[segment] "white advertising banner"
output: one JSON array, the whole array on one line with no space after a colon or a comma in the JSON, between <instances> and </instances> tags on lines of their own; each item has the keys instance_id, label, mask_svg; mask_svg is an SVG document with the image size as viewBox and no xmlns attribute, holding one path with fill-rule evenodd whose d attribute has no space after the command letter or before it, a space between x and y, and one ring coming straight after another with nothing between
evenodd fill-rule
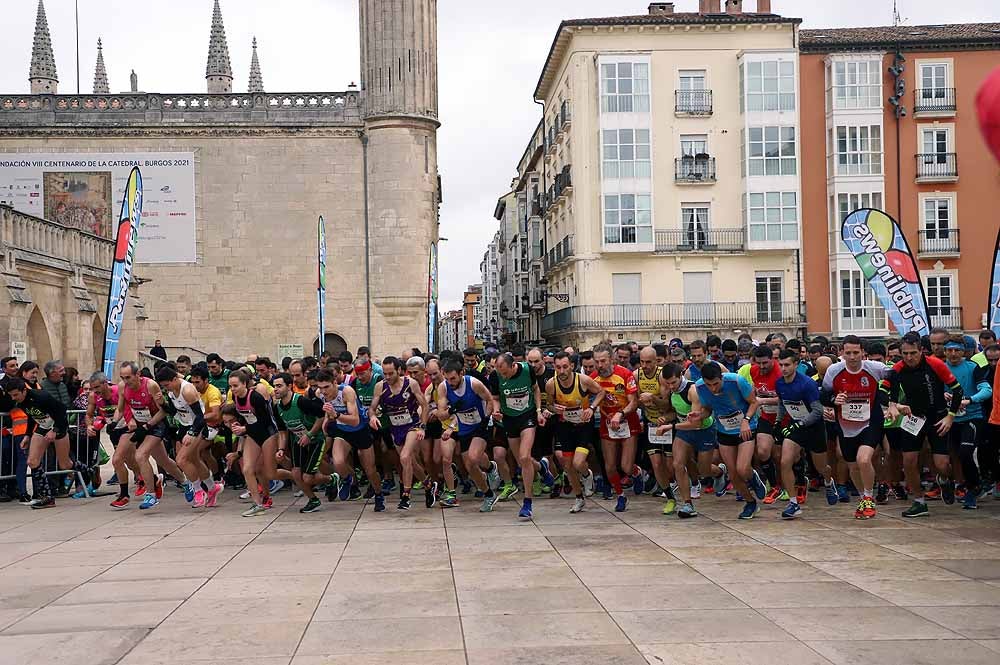
<instances>
[{"instance_id":1,"label":"white advertising banner","mask_svg":"<svg viewBox=\"0 0 1000 665\"><path fill-rule=\"evenodd\" d=\"M143 211L136 252L136 263L187 263L196 261L195 177L193 152L169 152L161 153L0 153L0 203L5 203L22 212L112 239L116 231L118 210L114 203L121 201L126 183L133 167L140 168L143 185Z\"/></svg>"}]
</instances>

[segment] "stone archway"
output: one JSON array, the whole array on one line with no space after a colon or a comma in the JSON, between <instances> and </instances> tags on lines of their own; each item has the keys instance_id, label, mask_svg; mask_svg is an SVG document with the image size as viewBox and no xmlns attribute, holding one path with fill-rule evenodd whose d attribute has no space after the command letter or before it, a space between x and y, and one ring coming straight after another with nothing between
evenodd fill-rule
<instances>
[{"instance_id":1,"label":"stone archway","mask_svg":"<svg viewBox=\"0 0 1000 665\"><path fill-rule=\"evenodd\" d=\"M334 333L325 333L325 350L335 356L343 351L348 350L346 341L340 336ZM318 336L314 341L313 348L313 355L316 357L320 356Z\"/></svg>"},{"instance_id":2,"label":"stone archway","mask_svg":"<svg viewBox=\"0 0 1000 665\"><path fill-rule=\"evenodd\" d=\"M29 345L28 352L28 358L43 366L45 362L53 359L53 355L50 338L45 322L37 305L33 310L28 320L27 327L27 332Z\"/></svg>"}]
</instances>

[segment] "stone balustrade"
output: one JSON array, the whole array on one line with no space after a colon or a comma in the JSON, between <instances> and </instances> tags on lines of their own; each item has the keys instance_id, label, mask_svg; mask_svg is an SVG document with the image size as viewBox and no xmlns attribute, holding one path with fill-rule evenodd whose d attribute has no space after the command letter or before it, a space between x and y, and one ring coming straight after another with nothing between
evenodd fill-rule
<instances>
[{"instance_id":1,"label":"stone balustrade","mask_svg":"<svg viewBox=\"0 0 1000 665\"><path fill-rule=\"evenodd\" d=\"M107 274L112 264L115 242L78 229L70 228L54 222L19 212L6 205L0 205L0 251L12 251L19 261L38 264L73 272L75 267Z\"/></svg>"}]
</instances>

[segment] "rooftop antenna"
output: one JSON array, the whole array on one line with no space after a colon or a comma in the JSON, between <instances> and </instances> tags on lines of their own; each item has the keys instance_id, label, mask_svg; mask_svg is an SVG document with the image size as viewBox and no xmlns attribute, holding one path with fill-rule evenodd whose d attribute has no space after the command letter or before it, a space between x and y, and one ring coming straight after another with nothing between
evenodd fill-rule
<instances>
[{"instance_id":1,"label":"rooftop antenna","mask_svg":"<svg viewBox=\"0 0 1000 665\"><path fill-rule=\"evenodd\" d=\"M898 10L898 0L893 0L893 26L897 27L901 24L902 19Z\"/></svg>"}]
</instances>

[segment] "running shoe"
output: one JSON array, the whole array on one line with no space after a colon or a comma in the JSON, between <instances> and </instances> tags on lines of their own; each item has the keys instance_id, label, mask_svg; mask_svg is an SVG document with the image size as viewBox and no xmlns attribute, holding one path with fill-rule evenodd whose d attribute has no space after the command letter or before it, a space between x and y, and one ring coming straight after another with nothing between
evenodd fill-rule
<instances>
[{"instance_id":1,"label":"running shoe","mask_svg":"<svg viewBox=\"0 0 1000 665\"><path fill-rule=\"evenodd\" d=\"M929 510L925 502L918 501L914 501L910 508L902 512L902 516L908 518L925 517L929 515Z\"/></svg>"},{"instance_id":2,"label":"running shoe","mask_svg":"<svg viewBox=\"0 0 1000 665\"><path fill-rule=\"evenodd\" d=\"M424 485L423 481L417 480L413 485L411 489L417 491L424 489Z\"/></svg>"},{"instance_id":3,"label":"running shoe","mask_svg":"<svg viewBox=\"0 0 1000 665\"><path fill-rule=\"evenodd\" d=\"M154 508L159 505L159 501L155 494L150 493L146 493L140 506L140 510L146 510Z\"/></svg>"},{"instance_id":4,"label":"running shoe","mask_svg":"<svg viewBox=\"0 0 1000 665\"><path fill-rule=\"evenodd\" d=\"M491 461L489 469L486 473L489 488L495 492L500 488L502 480L498 471L498 467L495 461Z\"/></svg>"},{"instance_id":5,"label":"running shoe","mask_svg":"<svg viewBox=\"0 0 1000 665\"><path fill-rule=\"evenodd\" d=\"M632 485L634 494L638 496L644 492L646 483L648 479L648 474L640 467L637 464L634 468L632 476Z\"/></svg>"},{"instance_id":6,"label":"running shoe","mask_svg":"<svg viewBox=\"0 0 1000 665\"><path fill-rule=\"evenodd\" d=\"M321 509L321 502L317 497L313 497L298 511L303 514L316 512Z\"/></svg>"},{"instance_id":7,"label":"running shoe","mask_svg":"<svg viewBox=\"0 0 1000 665\"><path fill-rule=\"evenodd\" d=\"M746 520L752 520L760 511L760 505L756 502L747 502L739 515L739 519Z\"/></svg>"},{"instance_id":8,"label":"running shoe","mask_svg":"<svg viewBox=\"0 0 1000 665\"><path fill-rule=\"evenodd\" d=\"M506 502L519 491L517 486L512 481L504 484L500 491L498 500L501 502Z\"/></svg>"},{"instance_id":9,"label":"running shoe","mask_svg":"<svg viewBox=\"0 0 1000 665\"><path fill-rule=\"evenodd\" d=\"M125 509L128 507L130 500L127 495L119 495L116 499L112 501L110 505L113 509L120 510Z\"/></svg>"},{"instance_id":10,"label":"running shoe","mask_svg":"<svg viewBox=\"0 0 1000 665\"><path fill-rule=\"evenodd\" d=\"M384 495L379 494L374 497L374 512L384 512L386 508Z\"/></svg>"},{"instance_id":11,"label":"running shoe","mask_svg":"<svg viewBox=\"0 0 1000 665\"><path fill-rule=\"evenodd\" d=\"M781 501L787 501L790 499L790 495L788 493L786 489L782 488L780 493L778 496L778 500Z\"/></svg>"},{"instance_id":12,"label":"running shoe","mask_svg":"<svg viewBox=\"0 0 1000 665\"><path fill-rule=\"evenodd\" d=\"M756 470L752 471L751 486L758 501L763 500L767 493L764 483Z\"/></svg>"},{"instance_id":13,"label":"running shoe","mask_svg":"<svg viewBox=\"0 0 1000 665\"><path fill-rule=\"evenodd\" d=\"M118 478L116 473L113 473L111 477L104 483L110 486L117 486L120 482Z\"/></svg>"},{"instance_id":14,"label":"running shoe","mask_svg":"<svg viewBox=\"0 0 1000 665\"><path fill-rule=\"evenodd\" d=\"M154 487L155 495L157 500L162 499L163 493L163 474L157 474L155 481Z\"/></svg>"},{"instance_id":15,"label":"running shoe","mask_svg":"<svg viewBox=\"0 0 1000 665\"><path fill-rule=\"evenodd\" d=\"M339 501L349 501L351 494L351 489L353 485L353 475L346 475L340 479L338 494Z\"/></svg>"},{"instance_id":16,"label":"running shoe","mask_svg":"<svg viewBox=\"0 0 1000 665\"><path fill-rule=\"evenodd\" d=\"M690 489L691 499L700 499L702 494L702 486L700 482L693 484L691 484Z\"/></svg>"},{"instance_id":17,"label":"running shoe","mask_svg":"<svg viewBox=\"0 0 1000 665\"><path fill-rule=\"evenodd\" d=\"M479 512L484 513L492 512L495 505L498 499L498 497L495 493L488 496L484 496L482 503L480 507Z\"/></svg>"},{"instance_id":18,"label":"running shoe","mask_svg":"<svg viewBox=\"0 0 1000 665\"><path fill-rule=\"evenodd\" d=\"M91 497L95 496L95 491L92 485L89 483L86 487L79 490L72 495L72 499L82 499L87 497Z\"/></svg>"},{"instance_id":19,"label":"running shoe","mask_svg":"<svg viewBox=\"0 0 1000 665\"><path fill-rule=\"evenodd\" d=\"M366 501L375 497L375 493L374 487L369 483L367 487L363 497Z\"/></svg>"},{"instance_id":20,"label":"running shoe","mask_svg":"<svg viewBox=\"0 0 1000 665\"><path fill-rule=\"evenodd\" d=\"M25 493L21 493L18 498L18 504L26 506L31 504L32 498L31 496Z\"/></svg>"},{"instance_id":21,"label":"running shoe","mask_svg":"<svg viewBox=\"0 0 1000 665\"><path fill-rule=\"evenodd\" d=\"M251 500L251 496L248 490L246 491L245 491L239 495L239 500L242 502L248 502Z\"/></svg>"},{"instance_id":22,"label":"running shoe","mask_svg":"<svg viewBox=\"0 0 1000 665\"><path fill-rule=\"evenodd\" d=\"M967 491L963 485L956 485L954 491L955 499L960 501L963 500L966 495Z\"/></svg>"},{"instance_id":23,"label":"running shoe","mask_svg":"<svg viewBox=\"0 0 1000 665\"><path fill-rule=\"evenodd\" d=\"M581 480L583 485L585 497L589 497L593 496L595 490L594 485L594 476L593 472L589 472L587 476L583 477Z\"/></svg>"},{"instance_id":24,"label":"running shoe","mask_svg":"<svg viewBox=\"0 0 1000 665\"><path fill-rule=\"evenodd\" d=\"M735 499L739 502L744 502L745 500L741 493L736 491L735 495Z\"/></svg>"},{"instance_id":25,"label":"running shoe","mask_svg":"<svg viewBox=\"0 0 1000 665\"><path fill-rule=\"evenodd\" d=\"M862 510L863 514L863 519L872 519L877 515L877 511L875 503L870 496L862 498L863 506Z\"/></svg>"},{"instance_id":26,"label":"running shoe","mask_svg":"<svg viewBox=\"0 0 1000 665\"><path fill-rule=\"evenodd\" d=\"M442 509L458 507L459 505L455 492L446 492L441 500L439 505Z\"/></svg>"},{"instance_id":27,"label":"running shoe","mask_svg":"<svg viewBox=\"0 0 1000 665\"><path fill-rule=\"evenodd\" d=\"M145 493L145 484L142 478L138 476L136 488L133 495L136 498L142 497Z\"/></svg>"},{"instance_id":28,"label":"running shoe","mask_svg":"<svg viewBox=\"0 0 1000 665\"><path fill-rule=\"evenodd\" d=\"M773 487L769 493L762 500L765 505L769 505L773 504L777 500L778 500L782 491L779 487Z\"/></svg>"},{"instance_id":29,"label":"running shoe","mask_svg":"<svg viewBox=\"0 0 1000 665\"><path fill-rule=\"evenodd\" d=\"M394 477L388 477L383 480L382 485L382 494L391 494L396 488L396 483Z\"/></svg>"},{"instance_id":30,"label":"running shoe","mask_svg":"<svg viewBox=\"0 0 1000 665\"><path fill-rule=\"evenodd\" d=\"M951 479L945 479L938 475L938 482L941 492L941 497L945 504L951 505L955 503L956 496L955 489L955 482Z\"/></svg>"},{"instance_id":31,"label":"running shoe","mask_svg":"<svg viewBox=\"0 0 1000 665\"><path fill-rule=\"evenodd\" d=\"M962 502L962 507L966 510L975 510L978 508L977 501L977 493L972 491L968 491Z\"/></svg>"},{"instance_id":32,"label":"running shoe","mask_svg":"<svg viewBox=\"0 0 1000 665\"><path fill-rule=\"evenodd\" d=\"M278 479L274 479L269 482L269 494L273 495L277 493L282 490L286 486L283 480Z\"/></svg>"},{"instance_id":33,"label":"running shoe","mask_svg":"<svg viewBox=\"0 0 1000 665\"><path fill-rule=\"evenodd\" d=\"M605 483L603 488L602 497L605 500L610 500L614 498L613 489L610 483Z\"/></svg>"},{"instance_id":34,"label":"running shoe","mask_svg":"<svg viewBox=\"0 0 1000 665\"><path fill-rule=\"evenodd\" d=\"M665 503L661 513L664 515L669 515L674 513L677 509L677 503L675 499L669 498Z\"/></svg>"},{"instance_id":35,"label":"running shoe","mask_svg":"<svg viewBox=\"0 0 1000 665\"><path fill-rule=\"evenodd\" d=\"M875 502L879 505L886 505L888 502L888 497L889 489L887 484L883 483L879 483L876 490Z\"/></svg>"},{"instance_id":36,"label":"running shoe","mask_svg":"<svg viewBox=\"0 0 1000 665\"><path fill-rule=\"evenodd\" d=\"M531 500L525 499L520 510L518 514L518 518L523 521L527 521L532 519L532 509L530 501Z\"/></svg>"},{"instance_id":37,"label":"running shoe","mask_svg":"<svg viewBox=\"0 0 1000 665\"><path fill-rule=\"evenodd\" d=\"M185 499L188 503L192 503L194 501L196 489L193 483L189 482L184 484L184 493Z\"/></svg>"},{"instance_id":38,"label":"running shoe","mask_svg":"<svg viewBox=\"0 0 1000 665\"><path fill-rule=\"evenodd\" d=\"M924 497L925 501L932 500L940 500L942 497L942 491L941 487L937 486L933 486L928 490L924 492Z\"/></svg>"},{"instance_id":39,"label":"running shoe","mask_svg":"<svg viewBox=\"0 0 1000 665\"><path fill-rule=\"evenodd\" d=\"M832 506L839 503L839 496L837 490L836 484L831 481L830 484L825 485L825 493L828 505Z\"/></svg>"},{"instance_id":40,"label":"running shoe","mask_svg":"<svg viewBox=\"0 0 1000 665\"><path fill-rule=\"evenodd\" d=\"M432 482L425 482L424 492L425 494L425 505L427 509L431 508L436 504L438 500L437 496L438 484L435 480Z\"/></svg>"},{"instance_id":41,"label":"running shoe","mask_svg":"<svg viewBox=\"0 0 1000 665\"><path fill-rule=\"evenodd\" d=\"M265 507L257 504L253 504L250 508L242 513L242 517L255 517L264 515L267 511Z\"/></svg>"},{"instance_id":42,"label":"running shoe","mask_svg":"<svg viewBox=\"0 0 1000 665\"><path fill-rule=\"evenodd\" d=\"M31 509L41 509L50 508L55 506L55 501L53 497L49 496L50 497L36 499L32 501L29 505Z\"/></svg>"},{"instance_id":43,"label":"running shoe","mask_svg":"<svg viewBox=\"0 0 1000 665\"><path fill-rule=\"evenodd\" d=\"M692 503L686 503L677 510L677 514L678 518L685 519L693 518L699 515Z\"/></svg>"},{"instance_id":44,"label":"running shoe","mask_svg":"<svg viewBox=\"0 0 1000 665\"><path fill-rule=\"evenodd\" d=\"M902 483L896 483L892 488L892 492L895 499L901 501L908 501L908 494L905 487Z\"/></svg>"},{"instance_id":45,"label":"running shoe","mask_svg":"<svg viewBox=\"0 0 1000 665\"><path fill-rule=\"evenodd\" d=\"M550 468L549 460L545 457L540 460L540 464L542 473L542 481L543 485L550 487L556 482Z\"/></svg>"},{"instance_id":46,"label":"running shoe","mask_svg":"<svg viewBox=\"0 0 1000 665\"><path fill-rule=\"evenodd\" d=\"M628 498L623 494L618 496L615 508L615 512L624 512L627 510Z\"/></svg>"},{"instance_id":47,"label":"running shoe","mask_svg":"<svg viewBox=\"0 0 1000 665\"><path fill-rule=\"evenodd\" d=\"M211 489L206 493L205 508L215 508L218 497L223 492L224 486L222 483L215 483Z\"/></svg>"},{"instance_id":48,"label":"running shoe","mask_svg":"<svg viewBox=\"0 0 1000 665\"><path fill-rule=\"evenodd\" d=\"M579 513L583 511L586 505L586 501L584 497L580 496L576 497L573 505L570 510L570 513L573 514Z\"/></svg>"},{"instance_id":49,"label":"running shoe","mask_svg":"<svg viewBox=\"0 0 1000 665\"><path fill-rule=\"evenodd\" d=\"M716 496L720 498L724 496L728 492L731 487L727 466L723 463L719 463L721 474L713 480L713 489Z\"/></svg>"},{"instance_id":50,"label":"running shoe","mask_svg":"<svg viewBox=\"0 0 1000 665\"><path fill-rule=\"evenodd\" d=\"M837 484L837 488L838 500L841 503L848 503L850 499L848 491L846 485Z\"/></svg>"},{"instance_id":51,"label":"running shoe","mask_svg":"<svg viewBox=\"0 0 1000 665\"><path fill-rule=\"evenodd\" d=\"M464 478L460 478L459 481L462 487L461 494L465 495L469 494L472 490L473 484L470 479Z\"/></svg>"},{"instance_id":52,"label":"running shoe","mask_svg":"<svg viewBox=\"0 0 1000 665\"><path fill-rule=\"evenodd\" d=\"M207 492L199 487L196 491L193 498L192 507L195 508L200 508L204 507L207 496Z\"/></svg>"},{"instance_id":53,"label":"running shoe","mask_svg":"<svg viewBox=\"0 0 1000 665\"><path fill-rule=\"evenodd\" d=\"M782 519L789 520L796 519L802 511L801 506L796 502L789 501L787 507L782 511L781 515Z\"/></svg>"},{"instance_id":54,"label":"running shoe","mask_svg":"<svg viewBox=\"0 0 1000 665\"><path fill-rule=\"evenodd\" d=\"M262 505L264 509L268 510L273 507L273 501L272 497L268 495L268 496L263 497L263 501Z\"/></svg>"},{"instance_id":55,"label":"running shoe","mask_svg":"<svg viewBox=\"0 0 1000 665\"><path fill-rule=\"evenodd\" d=\"M560 475L555 478L555 482L551 489L549 493L549 499L559 499L562 493L563 475L561 472Z\"/></svg>"},{"instance_id":56,"label":"running shoe","mask_svg":"<svg viewBox=\"0 0 1000 665\"><path fill-rule=\"evenodd\" d=\"M401 498L397 506L397 510L402 510L406 511L410 510L411 506L410 495L404 494Z\"/></svg>"},{"instance_id":57,"label":"running shoe","mask_svg":"<svg viewBox=\"0 0 1000 665\"><path fill-rule=\"evenodd\" d=\"M293 498L300 498L304 496L304 491L300 489L297 489L293 494Z\"/></svg>"},{"instance_id":58,"label":"running shoe","mask_svg":"<svg viewBox=\"0 0 1000 665\"><path fill-rule=\"evenodd\" d=\"M800 506L806 504L808 497L808 490L807 485L796 485L796 497Z\"/></svg>"}]
</instances>

